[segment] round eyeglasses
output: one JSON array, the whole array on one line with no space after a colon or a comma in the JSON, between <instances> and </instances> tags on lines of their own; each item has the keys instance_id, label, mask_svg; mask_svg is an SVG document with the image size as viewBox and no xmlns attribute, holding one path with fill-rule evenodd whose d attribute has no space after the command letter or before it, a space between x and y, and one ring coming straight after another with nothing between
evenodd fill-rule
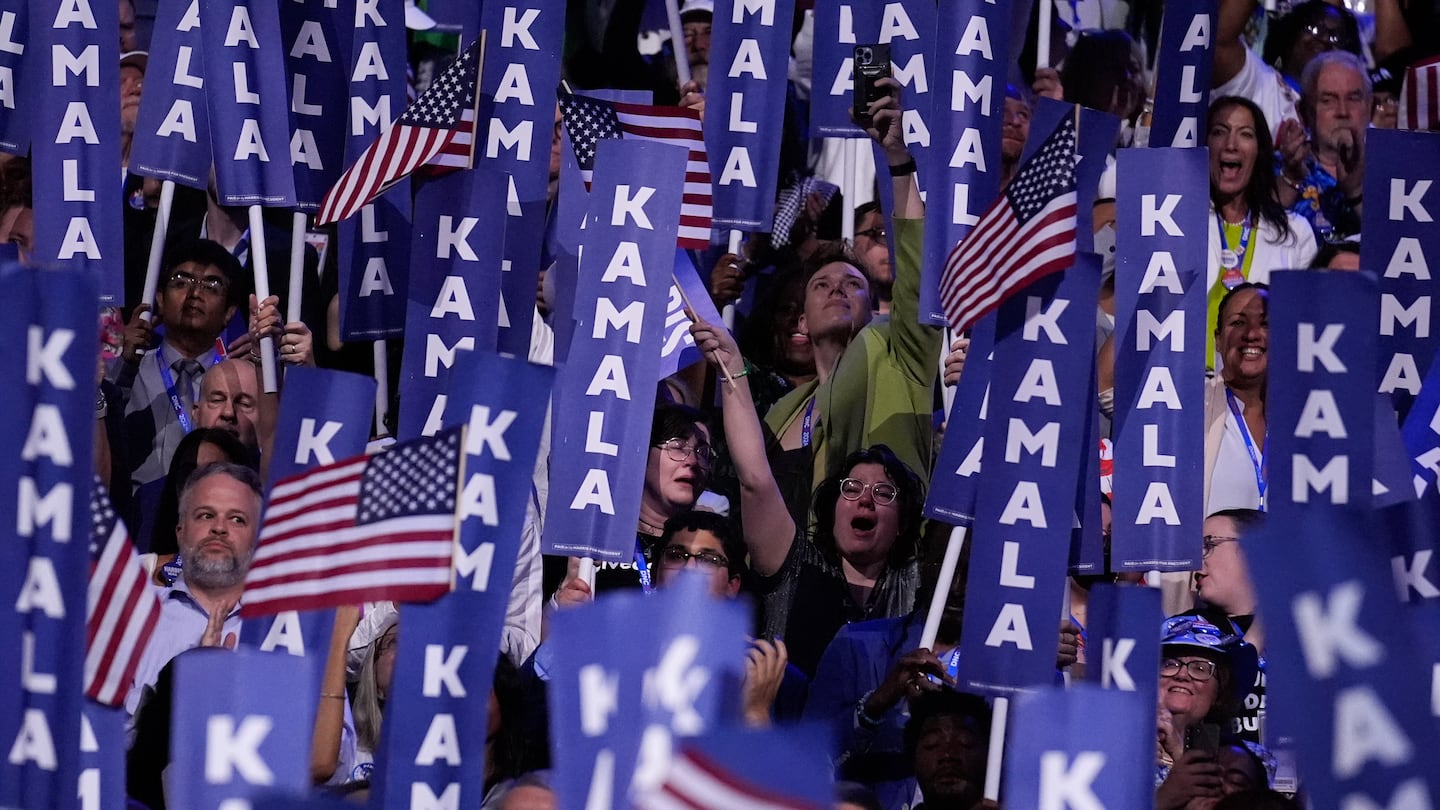
<instances>
[{"instance_id":1,"label":"round eyeglasses","mask_svg":"<svg viewBox=\"0 0 1440 810\"><path fill-rule=\"evenodd\" d=\"M868 483L854 478L845 478L840 481L840 495L847 500L854 501L859 500L867 489L870 490L873 500L878 504L891 505L898 497L898 488L887 482Z\"/></svg>"}]
</instances>

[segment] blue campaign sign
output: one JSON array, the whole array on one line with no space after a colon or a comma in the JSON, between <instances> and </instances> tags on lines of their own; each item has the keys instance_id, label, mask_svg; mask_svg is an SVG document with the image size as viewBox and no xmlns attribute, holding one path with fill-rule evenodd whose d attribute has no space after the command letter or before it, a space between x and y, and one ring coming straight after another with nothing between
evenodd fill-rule
<instances>
[{"instance_id":1,"label":"blue campaign sign","mask_svg":"<svg viewBox=\"0 0 1440 810\"><path fill-rule=\"evenodd\" d=\"M963 690L1003 695L1051 683L1055 677L1054 625L1061 611L1083 454L1094 449L1083 447L1091 405L1086 401L1094 366L1094 315L1100 281L1098 262L1084 260L1062 273L1043 278L1010 298L999 309L983 455L984 476L980 476L957 682Z\"/></svg>"},{"instance_id":2,"label":"blue campaign sign","mask_svg":"<svg viewBox=\"0 0 1440 810\"><path fill-rule=\"evenodd\" d=\"M548 401L555 378L554 368L490 353L470 352L460 358L450 385L443 421L445 426L468 424L464 465L465 482L460 498L460 546L455 560L456 588L490 592L498 571L502 596L507 590L518 553L546 409L540 404Z\"/></svg>"},{"instance_id":3,"label":"blue campaign sign","mask_svg":"<svg viewBox=\"0 0 1440 810\"><path fill-rule=\"evenodd\" d=\"M135 173L167 180L202 190L208 183L212 159L200 27L199 0L158 0L155 17L155 29L165 34L153 38L146 72L152 81L143 94L131 146L130 169Z\"/></svg>"},{"instance_id":4,"label":"blue campaign sign","mask_svg":"<svg viewBox=\"0 0 1440 810\"><path fill-rule=\"evenodd\" d=\"M1417 497L1438 492L1437 483L1440 479L1440 367L1432 366L1403 424L1402 433L1405 448L1412 463L1413 478Z\"/></svg>"},{"instance_id":5,"label":"blue campaign sign","mask_svg":"<svg viewBox=\"0 0 1440 810\"><path fill-rule=\"evenodd\" d=\"M982 318L970 331L970 345L964 370L958 383L925 506L925 516L957 525L971 526L974 520L976 491L983 453L984 437L997 317L992 313Z\"/></svg>"},{"instance_id":6,"label":"blue campaign sign","mask_svg":"<svg viewBox=\"0 0 1440 810\"><path fill-rule=\"evenodd\" d=\"M567 134L562 131L562 154L558 193L550 225L552 236L552 265L546 269L546 287L554 292L549 302L551 310L550 322L554 330L554 362L562 365L566 363L575 328L574 307L579 278L579 255L584 223L588 219L589 196Z\"/></svg>"},{"instance_id":7,"label":"blue campaign sign","mask_svg":"<svg viewBox=\"0 0 1440 810\"><path fill-rule=\"evenodd\" d=\"M409 275L412 207L409 179L402 180L377 199L362 207L358 216L340 220L338 245L341 335L346 341L392 338L403 336ZM345 140L344 166L352 165L406 107L406 34L403 2L367 5L355 16L349 57L349 121Z\"/></svg>"},{"instance_id":8,"label":"blue campaign sign","mask_svg":"<svg viewBox=\"0 0 1440 810\"><path fill-rule=\"evenodd\" d=\"M1091 408L1082 445L1085 449L1076 501L1076 523L1072 531L1069 559L1069 570L1072 575L1099 574L1105 572L1105 537L1103 533L1100 453L1102 434L1100 422L1100 412L1098 408ZM1097 402L1098 380L1092 377L1086 401ZM1101 262L1099 254L1077 254L1077 260Z\"/></svg>"},{"instance_id":9,"label":"blue campaign sign","mask_svg":"<svg viewBox=\"0 0 1440 810\"><path fill-rule=\"evenodd\" d=\"M1152 146L1183 148L1203 145L1205 136L1201 130L1207 117L1214 51L1213 42L1217 19L1217 0L1170 0L1165 5L1159 43L1155 82L1154 105L1149 142Z\"/></svg>"},{"instance_id":10,"label":"blue campaign sign","mask_svg":"<svg viewBox=\"0 0 1440 810\"><path fill-rule=\"evenodd\" d=\"M922 321L942 325L947 323L939 297L940 276L952 249L965 237L999 193L1009 31L1009 11L1006 6L981 0L951 0L943 3L935 38L935 97L932 135L937 159L930 162L923 177L927 203L920 306Z\"/></svg>"},{"instance_id":11,"label":"blue campaign sign","mask_svg":"<svg viewBox=\"0 0 1440 810\"><path fill-rule=\"evenodd\" d=\"M387 702L382 744L372 792L372 807L478 807L484 795L488 702L508 595L503 589L495 591L455 591L428 605L404 605L391 694Z\"/></svg>"},{"instance_id":12,"label":"blue campaign sign","mask_svg":"<svg viewBox=\"0 0 1440 810\"><path fill-rule=\"evenodd\" d=\"M1106 169L1108 156L1113 152L1121 123L1119 117L1103 111L1080 107L1078 136L1076 141L1077 249L1081 251L1094 250L1093 206L1098 196L1099 182ZM1035 99L1031 123L1031 132L1051 132L1064 116L1076 116L1077 105L1042 97ZM1040 146L1042 139L1027 139L1021 158L1022 165Z\"/></svg>"},{"instance_id":13,"label":"blue campaign sign","mask_svg":"<svg viewBox=\"0 0 1440 810\"><path fill-rule=\"evenodd\" d=\"M114 3L79 1L61 4L31 0L27 48L30 54L24 77L27 95L38 101L30 123L34 228L31 262L38 265L61 264L83 268L97 277L100 305L119 305L123 296L123 236L121 220L113 211L116 161L120 143L117 39L118 9Z\"/></svg>"},{"instance_id":14,"label":"blue campaign sign","mask_svg":"<svg viewBox=\"0 0 1440 810\"><path fill-rule=\"evenodd\" d=\"M501 254L497 248L504 236L506 176L484 169L454 172L424 185L417 198L401 377L406 399L401 411L399 435L402 440L432 435L439 427L458 352L494 352L498 327Z\"/></svg>"},{"instance_id":15,"label":"blue campaign sign","mask_svg":"<svg viewBox=\"0 0 1440 810\"><path fill-rule=\"evenodd\" d=\"M1412 465L1401 429L1389 397L1376 393L1374 397L1374 433L1372 482L1373 504L1375 508L1382 508L1415 499L1416 494L1412 485Z\"/></svg>"},{"instance_id":16,"label":"blue campaign sign","mask_svg":"<svg viewBox=\"0 0 1440 810\"><path fill-rule=\"evenodd\" d=\"M222 205L293 207L297 204L290 154L291 133L283 51L277 44L283 42L277 3L260 0L199 0L204 71L218 199Z\"/></svg>"},{"instance_id":17,"label":"blue campaign sign","mask_svg":"<svg viewBox=\"0 0 1440 810\"><path fill-rule=\"evenodd\" d=\"M333 0L303 0L279 4L281 37L285 50L285 71L290 91L291 130L289 151L293 166L297 208L309 211L317 210L321 200L341 174L346 140L344 130L336 124L345 116L351 74L350 39L354 29L351 18L365 15L365 10L338 9Z\"/></svg>"},{"instance_id":18,"label":"blue campaign sign","mask_svg":"<svg viewBox=\"0 0 1440 810\"><path fill-rule=\"evenodd\" d=\"M0 375L10 383L0 407L6 426L0 444L0 514L11 516L0 523L0 637L12 640L13 653L0 668L0 744L9 754L0 764L0 807L76 808L86 630L89 516L97 322L90 302L95 300L94 278L76 269L36 272L13 266L0 270L0 339L14 349L0 356Z\"/></svg>"},{"instance_id":19,"label":"blue campaign sign","mask_svg":"<svg viewBox=\"0 0 1440 810\"><path fill-rule=\"evenodd\" d=\"M1440 230L1434 226L1434 217L1440 213L1440 192L1433 181L1440 176L1440 155L1434 133L1393 130L1367 131L1364 191L1372 202L1362 210L1362 224L1365 236L1361 250L1361 264L1380 274L1380 366L1377 370L1380 393L1391 394L1402 413L1408 408L1430 368L1437 344L1437 334L1432 325L1440 321L1440 301L1432 268L1440 263Z\"/></svg>"},{"instance_id":20,"label":"blue campaign sign","mask_svg":"<svg viewBox=\"0 0 1440 810\"><path fill-rule=\"evenodd\" d=\"M1156 706L1158 699L1160 648L1159 630L1163 619L1160 590L1146 587L1098 583L1090 589L1085 630L1086 680L1103 688L1135 693L1143 706ZM1146 715L1141 720L1141 727L1132 731L1137 735L1154 734L1154 715Z\"/></svg>"},{"instance_id":21,"label":"blue campaign sign","mask_svg":"<svg viewBox=\"0 0 1440 810\"><path fill-rule=\"evenodd\" d=\"M546 552L591 557L608 561L624 560L632 553L649 443L648 439L661 360L659 350L672 274L686 152L683 148L640 141L603 140L599 146L574 308L577 323L565 370L557 384L551 452L551 484L543 544Z\"/></svg>"},{"instance_id":22,"label":"blue campaign sign","mask_svg":"<svg viewBox=\"0 0 1440 810\"><path fill-rule=\"evenodd\" d=\"M311 667L324 665L308 658L264 653L245 649L200 648L183 653L171 663L175 674L173 704L185 710L172 712L170 774L165 795L174 807L201 808L248 806L247 801L272 792L304 793L310 786L310 747L317 699Z\"/></svg>"},{"instance_id":23,"label":"blue campaign sign","mask_svg":"<svg viewBox=\"0 0 1440 810\"><path fill-rule=\"evenodd\" d=\"M714 108L703 124L713 183L713 222L716 227L729 227L749 231L770 231L779 174L779 155L785 107L786 83L777 78L788 74L794 0L769 0L765 2L721 0L713 11L710 62L716 69L710 73L706 94Z\"/></svg>"},{"instance_id":24,"label":"blue campaign sign","mask_svg":"<svg viewBox=\"0 0 1440 810\"><path fill-rule=\"evenodd\" d=\"M566 9L564 0L493 0L480 6L480 27L488 32L481 76L479 110L484 145L476 151L487 167L509 175L501 289L502 311L498 341L500 351L522 357L526 356L532 331L533 303L538 275L548 196L549 161L555 117L555 90L560 80L561 48L552 45L563 41Z\"/></svg>"},{"instance_id":25,"label":"blue campaign sign","mask_svg":"<svg viewBox=\"0 0 1440 810\"><path fill-rule=\"evenodd\" d=\"M1206 249L1209 221L1209 184L1206 151L1180 149L1126 149L1118 153L1115 367L1114 476L1125 483L1114 492L1112 556L1114 570L1192 570L1199 567L1201 526L1204 518L1204 440L1206 293Z\"/></svg>"},{"instance_id":26,"label":"blue campaign sign","mask_svg":"<svg viewBox=\"0 0 1440 810\"><path fill-rule=\"evenodd\" d=\"M78 790L79 807L88 810L92 808L122 808L126 806L126 739L125 726L127 715L124 709L105 707L93 701L85 701L83 706L79 756L81 769Z\"/></svg>"},{"instance_id":27,"label":"blue campaign sign","mask_svg":"<svg viewBox=\"0 0 1440 810\"><path fill-rule=\"evenodd\" d=\"M370 435L376 386L374 377L332 370L300 366L286 371L270 466L270 485L308 469L363 454Z\"/></svg>"},{"instance_id":28,"label":"blue campaign sign","mask_svg":"<svg viewBox=\"0 0 1440 810\"><path fill-rule=\"evenodd\" d=\"M1086 808L1092 810L1152 807L1155 777L1153 736L1133 733L1138 725L1154 726L1154 706L1137 694L1080 685L1068 689L1051 688L1021 698L1014 707L1014 719L1007 737L1004 764L1005 806L1036 808Z\"/></svg>"},{"instance_id":29,"label":"blue campaign sign","mask_svg":"<svg viewBox=\"0 0 1440 810\"><path fill-rule=\"evenodd\" d=\"M816 4L810 136L861 137L865 135L852 121L850 113L853 101L853 51L856 44L889 44L893 77L903 86L905 139L923 173L928 165L923 152L930 144L930 130L927 124L931 105L927 61L934 58L937 5L930 0L841 0Z\"/></svg>"},{"instance_id":30,"label":"blue campaign sign","mask_svg":"<svg viewBox=\"0 0 1440 810\"><path fill-rule=\"evenodd\" d=\"M708 289L700 279L688 251L676 248L672 285L668 295L664 329L660 375L666 377L705 359L696 347L689 331L691 322L685 311L687 301L694 306L697 316L703 321L723 328L721 316L709 294Z\"/></svg>"},{"instance_id":31,"label":"blue campaign sign","mask_svg":"<svg viewBox=\"0 0 1440 810\"><path fill-rule=\"evenodd\" d=\"M711 597L706 577L687 576L651 595L633 591L603 596L591 605L554 615L549 641L559 651L548 691L556 796L560 807L626 807L632 791L642 793L661 784L678 738L698 736L735 717L750 617L745 603ZM614 628L643 628L622 644L614 644Z\"/></svg>"},{"instance_id":32,"label":"blue campaign sign","mask_svg":"<svg viewBox=\"0 0 1440 810\"><path fill-rule=\"evenodd\" d=\"M1279 273L1272 276L1267 401L1269 484L1266 502L1270 511L1287 516L1312 503L1366 507L1372 504L1372 471L1374 459L1374 394L1366 383L1373 379L1378 336L1373 328L1379 313L1379 293L1373 277L1358 273Z\"/></svg>"},{"instance_id":33,"label":"blue campaign sign","mask_svg":"<svg viewBox=\"0 0 1440 810\"><path fill-rule=\"evenodd\" d=\"M1425 670L1427 651L1417 646L1406 612L1397 600L1384 527L1369 510L1312 504L1245 536L1241 541L1266 621L1267 690L1278 697L1269 703L1269 734L1293 738L1308 793L1339 807L1426 807L1440 792L1440 778L1430 753L1440 744L1431 706L1431 679L1416 677ZM1304 538L1304 553L1296 553L1295 538Z\"/></svg>"},{"instance_id":34,"label":"blue campaign sign","mask_svg":"<svg viewBox=\"0 0 1440 810\"><path fill-rule=\"evenodd\" d=\"M832 806L834 790L830 755L831 729L814 723L782 726L763 730L724 728L681 742L661 785L636 803L637 807L678 806L714 808L725 807L815 808Z\"/></svg>"},{"instance_id":35,"label":"blue campaign sign","mask_svg":"<svg viewBox=\"0 0 1440 810\"><path fill-rule=\"evenodd\" d=\"M24 55L27 49L29 9L27 2L18 2L0 11L0 150L12 154L25 154L29 148L30 106L17 102L25 94L23 81Z\"/></svg>"}]
</instances>

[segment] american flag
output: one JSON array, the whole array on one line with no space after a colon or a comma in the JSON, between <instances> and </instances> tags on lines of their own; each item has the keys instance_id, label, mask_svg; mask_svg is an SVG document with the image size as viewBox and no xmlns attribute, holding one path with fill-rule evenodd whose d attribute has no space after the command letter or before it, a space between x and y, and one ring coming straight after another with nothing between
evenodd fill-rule
<instances>
[{"instance_id":1,"label":"american flag","mask_svg":"<svg viewBox=\"0 0 1440 810\"><path fill-rule=\"evenodd\" d=\"M941 300L951 327L958 331L969 327L1015 292L1043 276L1065 269L1072 263L1076 247L1076 214L1077 200L1075 174L1076 131L1073 116L1067 115L1019 171L998 199L985 211L972 231L951 252L941 277Z\"/></svg>"},{"instance_id":2,"label":"american flag","mask_svg":"<svg viewBox=\"0 0 1440 810\"><path fill-rule=\"evenodd\" d=\"M335 222L351 216L396 183L426 165L436 174L472 166L482 38L475 41L380 136L340 178L322 200L317 219L319 225Z\"/></svg>"},{"instance_id":3,"label":"american flag","mask_svg":"<svg viewBox=\"0 0 1440 810\"><path fill-rule=\"evenodd\" d=\"M821 806L782 795L769 788L751 783L692 746L687 746L674 756L664 782L658 787L637 797L635 805L640 810L821 810Z\"/></svg>"},{"instance_id":4,"label":"american flag","mask_svg":"<svg viewBox=\"0 0 1440 810\"><path fill-rule=\"evenodd\" d=\"M310 610L380 600L430 602L451 590L463 428L453 428L427 438L399 444L376 456L361 456L308 470L277 483L270 493L256 555L244 585L242 615L247 617L291 610Z\"/></svg>"},{"instance_id":5,"label":"american flag","mask_svg":"<svg viewBox=\"0 0 1440 810\"><path fill-rule=\"evenodd\" d=\"M1440 130L1440 56L1411 65L1407 70L1401 95L1398 122L1398 129L1418 131Z\"/></svg>"},{"instance_id":6,"label":"american flag","mask_svg":"<svg viewBox=\"0 0 1440 810\"><path fill-rule=\"evenodd\" d=\"M703 249L709 247L712 222L712 184L699 113L688 108L645 105L609 101L561 92L559 98L567 131L570 136L578 163L587 186L591 183L598 143L603 138L632 138L682 146L689 150L677 243L680 248Z\"/></svg>"},{"instance_id":7,"label":"american flag","mask_svg":"<svg viewBox=\"0 0 1440 810\"><path fill-rule=\"evenodd\" d=\"M159 621L160 603L146 571L137 557L125 526L116 513L104 485L96 477L91 490L91 567L87 590L86 654L84 667L86 695L107 706L117 706L123 703L133 681L136 669Z\"/></svg>"}]
</instances>

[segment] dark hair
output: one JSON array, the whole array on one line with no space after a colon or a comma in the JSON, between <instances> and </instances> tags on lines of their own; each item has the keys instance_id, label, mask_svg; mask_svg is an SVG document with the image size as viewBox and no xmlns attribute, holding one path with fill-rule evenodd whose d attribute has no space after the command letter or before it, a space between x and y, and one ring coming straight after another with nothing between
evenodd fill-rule
<instances>
[{"instance_id":1,"label":"dark hair","mask_svg":"<svg viewBox=\"0 0 1440 810\"><path fill-rule=\"evenodd\" d=\"M803 313L805 283L797 265L777 270L769 276L761 275L754 306L749 317L745 318L737 337L743 355L755 365L766 369L777 370L782 367L784 358L777 354L776 317L782 308L792 302L786 296L793 296L795 306Z\"/></svg>"},{"instance_id":2,"label":"dark hair","mask_svg":"<svg viewBox=\"0 0 1440 810\"><path fill-rule=\"evenodd\" d=\"M233 433L219 428L196 428L184 436L176 448L159 497L150 538L149 551L162 555L178 553L178 546L175 531L177 525L181 489L198 467L197 459L200 449L205 444L215 445L230 462L255 467L254 456Z\"/></svg>"},{"instance_id":3,"label":"dark hair","mask_svg":"<svg viewBox=\"0 0 1440 810\"><path fill-rule=\"evenodd\" d=\"M1215 332L1221 331L1224 314L1233 297L1245 290L1257 290L1268 312L1268 284L1261 282L1244 282L1229 290L1221 300L1216 315Z\"/></svg>"},{"instance_id":4,"label":"dark hair","mask_svg":"<svg viewBox=\"0 0 1440 810\"><path fill-rule=\"evenodd\" d=\"M1143 90L1138 98L1129 98L1128 94L1135 84L1132 75L1137 65L1133 40L1123 29L1084 31L1066 56L1061 76L1065 101L1125 116L1130 115L1135 107L1143 102ZM1116 89L1124 89L1120 99L1123 110L1112 110Z\"/></svg>"},{"instance_id":5,"label":"dark hair","mask_svg":"<svg viewBox=\"0 0 1440 810\"><path fill-rule=\"evenodd\" d=\"M946 688L923 694L910 702L910 717L905 725L903 734L905 751L908 759L913 757L920 737L927 723L941 717L958 716L972 721L973 728L983 743L988 745L991 720L991 709L983 697L969 693Z\"/></svg>"},{"instance_id":6,"label":"dark hair","mask_svg":"<svg viewBox=\"0 0 1440 810\"><path fill-rule=\"evenodd\" d=\"M1245 508L1232 508L1218 511L1210 514L1206 518L1225 518L1233 521L1239 534L1244 535L1263 524L1266 518L1265 513L1258 510Z\"/></svg>"},{"instance_id":7,"label":"dark hair","mask_svg":"<svg viewBox=\"0 0 1440 810\"><path fill-rule=\"evenodd\" d=\"M887 445L879 444L852 453L816 488L813 499L813 511L817 520L813 541L822 552L838 556L834 535L835 510L840 496L840 484L857 465L868 463L880 464L899 492L895 503L900 519L896 538L888 556L888 562L891 567L902 565L914 555L922 521L921 511L925 495L922 481Z\"/></svg>"},{"instance_id":8,"label":"dark hair","mask_svg":"<svg viewBox=\"0 0 1440 810\"><path fill-rule=\"evenodd\" d=\"M689 439L701 437L699 426L704 426L708 432L708 425L703 415L696 409L680 403L668 402L659 402L655 406L650 435L650 445L655 446L672 438Z\"/></svg>"},{"instance_id":9,"label":"dark hair","mask_svg":"<svg viewBox=\"0 0 1440 810\"><path fill-rule=\"evenodd\" d=\"M855 209L854 216L855 223L858 225L861 220L867 215L873 212L881 212L880 203L877 199L862 204Z\"/></svg>"},{"instance_id":10,"label":"dark hair","mask_svg":"<svg viewBox=\"0 0 1440 810\"><path fill-rule=\"evenodd\" d=\"M28 157L13 156L0 163L0 209L19 207L23 208L32 207L32 182L31 163Z\"/></svg>"},{"instance_id":11,"label":"dark hair","mask_svg":"<svg viewBox=\"0 0 1440 810\"><path fill-rule=\"evenodd\" d=\"M162 279L169 277L180 264L191 262L203 267L212 267L220 271L227 279L227 305L239 306L248 294L248 288L243 285L244 275L243 268L237 258L228 250L213 240L198 238L181 241L168 248L164 254Z\"/></svg>"},{"instance_id":12,"label":"dark hair","mask_svg":"<svg viewBox=\"0 0 1440 810\"><path fill-rule=\"evenodd\" d=\"M850 246L840 241L822 242L803 264L801 272L808 286L808 280L825 267L834 263L842 263L850 265L858 270L862 267L861 261Z\"/></svg>"},{"instance_id":13,"label":"dark hair","mask_svg":"<svg viewBox=\"0 0 1440 810\"><path fill-rule=\"evenodd\" d=\"M1264 113L1251 99L1238 96L1223 96L1212 101L1207 115L1206 128L1207 135L1221 113L1231 107L1242 107L1251 114L1254 125L1257 149L1250 178L1242 194L1248 209L1276 229L1284 239L1291 241L1294 237L1286 210L1278 200L1275 176L1275 147Z\"/></svg>"},{"instance_id":14,"label":"dark hair","mask_svg":"<svg viewBox=\"0 0 1440 810\"><path fill-rule=\"evenodd\" d=\"M492 685L500 715L500 721L490 750L493 773L484 788L488 791L494 784L513 778L534 768L534 764L527 762L529 743L526 717L524 688L519 670L506 654L497 655L497 661L493 676Z\"/></svg>"},{"instance_id":15,"label":"dark hair","mask_svg":"<svg viewBox=\"0 0 1440 810\"><path fill-rule=\"evenodd\" d=\"M1213 806L1213 810L1301 810L1302 806L1296 800L1276 791L1267 788L1243 791L1226 796Z\"/></svg>"},{"instance_id":16,"label":"dark hair","mask_svg":"<svg viewBox=\"0 0 1440 810\"><path fill-rule=\"evenodd\" d=\"M1347 254L1360 255L1360 244L1355 241L1329 241L1322 243L1315 257L1312 261L1310 267L1317 269L1327 268L1340 254Z\"/></svg>"},{"instance_id":17,"label":"dark hair","mask_svg":"<svg viewBox=\"0 0 1440 810\"><path fill-rule=\"evenodd\" d=\"M1224 733L1220 740L1220 750L1230 749L1240 752L1248 763L1253 766L1253 770L1259 777L1261 784L1250 789L1263 788L1268 782L1268 770L1264 762L1258 754L1247 745L1245 740L1239 734L1229 733Z\"/></svg>"},{"instance_id":18,"label":"dark hair","mask_svg":"<svg viewBox=\"0 0 1440 810\"><path fill-rule=\"evenodd\" d=\"M1263 61L1270 65L1278 65L1286 72L1294 72L1293 67L1282 64L1307 25L1315 23L1328 12L1333 11L1338 14L1347 41L1339 45L1340 49L1361 56L1361 42L1358 24L1353 14L1344 8L1332 5L1324 0L1308 0L1292 7L1288 13L1270 23L1263 54Z\"/></svg>"},{"instance_id":19,"label":"dark hair","mask_svg":"<svg viewBox=\"0 0 1440 810\"><path fill-rule=\"evenodd\" d=\"M676 533L683 531L708 532L720 540L728 563L728 569L731 579L743 577L748 570L745 560L747 548L736 532L734 523L730 518L711 511L693 509L669 518L664 524L661 535L656 544L657 555L667 547Z\"/></svg>"}]
</instances>

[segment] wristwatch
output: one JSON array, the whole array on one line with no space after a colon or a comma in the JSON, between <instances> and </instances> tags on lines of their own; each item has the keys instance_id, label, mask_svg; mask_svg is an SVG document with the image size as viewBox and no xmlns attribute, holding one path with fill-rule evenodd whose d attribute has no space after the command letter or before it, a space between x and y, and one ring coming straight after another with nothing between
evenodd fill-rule
<instances>
[{"instance_id":1,"label":"wristwatch","mask_svg":"<svg viewBox=\"0 0 1440 810\"><path fill-rule=\"evenodd\" d=\"M103 392L98 389L95 404L95 419L100 420L105 419L108 414L108 402Z\"/></svg>"}]
</instances>

